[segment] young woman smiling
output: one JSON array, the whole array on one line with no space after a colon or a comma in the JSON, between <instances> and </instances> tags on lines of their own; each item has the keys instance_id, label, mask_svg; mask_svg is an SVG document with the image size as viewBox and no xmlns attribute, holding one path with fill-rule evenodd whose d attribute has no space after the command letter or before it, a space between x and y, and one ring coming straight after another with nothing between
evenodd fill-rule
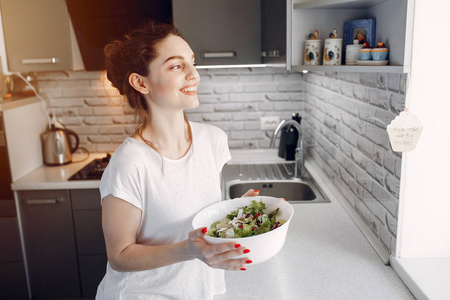
<instances>
[{"instance_id":1,"label":"young woman smiling","mask_svg":"<svg viewBox=\"0 0 450 300\"><path fill-rule=\"evenodd\" d=\"M126 35L123 40L115 40L105 47L107 77L126 99L137 115L136 131L131 137L127 137L114 153L103 175L100 188L102 200L102 221L108 257L107 271L97 290L97 299L211 299L214 295L224 293L225 289L223 269L234 270L245 270L245 265L252 262L246 258L232 259L251 250L234 243L210 245L203 240L207 228L192 229L191 222L194 215L203 208L221 200L220 173L223 166L230 158L226 134L217 127L188 121L184 111L199 106L197 91L200 78L195 66L195 56L188 44L173 25L148 23ZM245 195L257 195L257 191L250 190Z\"/></svg>"}]
</instances>

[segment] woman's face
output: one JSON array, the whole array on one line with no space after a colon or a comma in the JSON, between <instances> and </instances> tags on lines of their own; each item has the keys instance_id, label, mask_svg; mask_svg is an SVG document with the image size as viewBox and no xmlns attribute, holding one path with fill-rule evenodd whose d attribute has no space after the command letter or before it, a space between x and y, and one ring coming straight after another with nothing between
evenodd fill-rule
<instances>
[{"instance_id":1,"label":"woman's face","mask_svg":"<svg viewBox=\"0 0 450 300\"><path fill-rule=\"evenodd\" d=\"M157 106L174 110L194 108L198 106L199 102L197 94L197 89L200 79L199 75L194 66L195 57L193 52L189 45L180 37L173 35L168 35L157 47L157 56L149 65L150 73L146 80L149 91L150 103L151 107Z\"/></svg>"}]
</instances>

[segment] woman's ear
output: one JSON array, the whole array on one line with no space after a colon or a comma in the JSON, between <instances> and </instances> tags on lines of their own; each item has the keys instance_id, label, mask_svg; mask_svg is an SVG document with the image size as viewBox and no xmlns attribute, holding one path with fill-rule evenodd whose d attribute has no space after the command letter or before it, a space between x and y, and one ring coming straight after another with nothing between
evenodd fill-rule
<instances>
[{"instance_id":1,"label":"woman's ear","mask_svg":"<svg viewBox=\"0 0 450 300\"><path fill-rule=\"evenodd\" d=\"M136 73L131 73L129 76L128 80L131 86L135 89L142 94L147 94L150 92L142 76Z\"/></svg>"}]
</instances>

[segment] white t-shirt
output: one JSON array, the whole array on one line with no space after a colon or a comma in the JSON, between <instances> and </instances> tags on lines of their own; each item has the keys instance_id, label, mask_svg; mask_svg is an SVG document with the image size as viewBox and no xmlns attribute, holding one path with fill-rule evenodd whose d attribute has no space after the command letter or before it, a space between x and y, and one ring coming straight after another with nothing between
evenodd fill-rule
<instances>
[{"instance_id":1,"label":"white t-shirt","mask_svg":"<svg viewBox=\"0 0 450 300\"><path fill-rule=\"evenodd\" d=\"M115 151L102 177L100 186L101 198L111 194L128 202L142 210L142 217L137 236L137 244L159 245L175 243L187 239L189 231L193 230L191 222L195 214L203 208L221 200L220 173L224 164L231 158L225 133L219 128L209 125L190 122L192 130L192 144L187 154L179 160L173 160L162 157L150 147L130 137L126 138L122 145ZM151 270L132 272L118 272L112 269L108 262L106 273L97 290L97 299L210 299L217 294L223 294L225 290L224 274L223 270L213 269L196 259Z\"/></svg>"}]
</instances>

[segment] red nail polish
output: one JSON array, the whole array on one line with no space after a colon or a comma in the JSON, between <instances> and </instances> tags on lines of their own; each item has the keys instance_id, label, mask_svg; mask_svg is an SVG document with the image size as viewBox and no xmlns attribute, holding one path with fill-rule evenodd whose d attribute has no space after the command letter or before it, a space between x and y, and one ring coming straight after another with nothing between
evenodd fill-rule
<instances>
[{"instance_id":1,"label":"red nail polish","mask_svg":"<svg viewBox=\"0 0 450 300\"><path fill-rule=\"evenodd\" d=\"M205 234L207 232L207 228L206 227L202 229L202 233Z\"/></svg>"},{"instance_id":2,"label":"red nail polish","mask_svg":"<svg viewBox=\"0 0 450 300\"><path fill-rule=\"evenodd\" d=\"M247 260L246 263L248 264L252 263L252 260Z\"/></svg>"},{"instance_id":3,"label":"red nail polish","mask_svg":"<svg viewBox=\"0 0 450 300\"><path fill-rule=\"evenodd\" d=\"M240 248L242 246L239 244L235 244L234 247L236 248Z\"/></svg>"},{"instance_id":4,"label":"red nail polish","mask_svg":"<svg viewBox=\"0 0 450 300\"><path fill-rule=\"evenodd\" d=\"M246 249L242 252L245 253L249 253L251 251L248 249Z\"/></svg>"},{"instance_id":5,"label":"red nail polish","mask_svg":"<svg viewBox=\"0 0 450 300\"><path fill-rule=\"evenodd\" d=\"M253 191L259 194L261 192L259 190L255 190Z\"/></svg>"},{"instance_id":6,"label":"red nail polish","mask_svg":"<svg viewBox=\"0 0 450 300\"><path fill-rule=\"evenodd\" d=\"M239 270L245 271L246 269L247 268L242 268Z\"/></svg>"},{"instance_id":7,"label":"red nail polish","mask_svg":"<svg viewBox=\"0 0 450 300\"><path fill-rule=\"evenodd\" d=\"M287 199L283 198L284 201L287 201L285 200Z\"/></svg>"}]
</instances>

